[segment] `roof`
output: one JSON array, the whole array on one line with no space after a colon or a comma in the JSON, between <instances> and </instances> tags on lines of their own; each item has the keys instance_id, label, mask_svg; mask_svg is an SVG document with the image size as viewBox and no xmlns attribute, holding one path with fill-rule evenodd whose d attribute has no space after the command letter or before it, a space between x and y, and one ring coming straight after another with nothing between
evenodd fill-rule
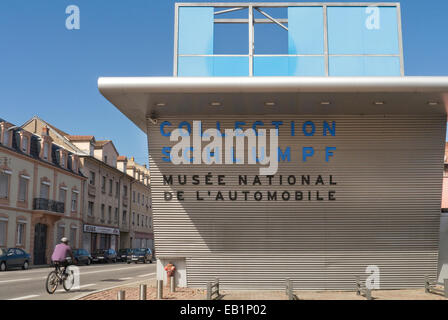
<instances>
[{"instance_id":1,"label":"roof","mask_svg":"<svg viewBox=\"0 0 448 320\"><path fill-rule=\"evenodd\" d=\"M20 127L23 127L30 122L34 120L39 120L41 121L53 130L55 131L62 136L67 137L65 136L69 136L69 134L56 127L42 119L35 115L34 117L29 120L24 124Z\"/></svg>"},{"instance_id":2,"label":"roof","mask_svg":"<svg viewBox=\"0 0 448 320\"><path fill-rule=\"evenodd\" d=\"M100 149L102 148L109 143L110 143L118 156L119 153L116 148L112 140L97 140L95 143L95 149Z\"/></svg>"},{"instance_id":3,"label":"roof","mask_svg":"<svg viewBox=\"0 0 448 320\"><path fill-rule=\"evenodd\" d=\"M81 135L70 135L66 137L71 141L95 141L95 139L93 135L85 135L87 136Z\"/></svg>"},{"instance_id":4,"label":"roof","mask_svg":"<svg viewBox=\"0 0 448 320\"><path fill-rule=\"evenodd\" d=\"M106 77L102 77L98 79L98 90L126 116L138 126L142 131L146 132L146 119L150 117L155 119L166 116L205 115L217 116L230 115L302 114L432 114L446 115L448 103L448 77ZM219 102L221 106L211 106L210 102ZM266 102L273 102L275 106L265 106ZM428 103L437 103L429 107ZM374 104L383 101L382 105Z\"/></svg>"},{"instance_id":5,"label":"roof","mask_svg":"<svg viewBox=\"0 0 448 320\"><path fill-rule=\"evenodd\" d=\"M117 161L127 161L127 157L125 156L118 156L117 159Z\"/></svg>"},{"instance_id":6,"label":"roof","mask_svg":"<svg viewBox=\"0 0 448 320\"><path fill-rule=\"evenodd\" d=\"M39 155L41 151L41 136L30 132L28 133L31 135L30 144L30 153L28 154L22 151L20 145L20 141L19 135L21 131L28 132L24 129L20 127L14 127L12 130L13 139L12 137L12 147L7 147L0 143L0 146L10 149L14 151L19 154L35 159L39 161L59 168L65 171L70 172L76 175L84 178L79 167L77 167L77 170L73 170L72 162L72 158L70 157L67 158L67 166L63 168L60 164L60 157L59 150L66 150L69 156L75 154L68 150L54 143L51 143L50 154L49 161L45 161L41 159ZM0 122L2 122L1 118Z\"/></svg>"}]
</instances>

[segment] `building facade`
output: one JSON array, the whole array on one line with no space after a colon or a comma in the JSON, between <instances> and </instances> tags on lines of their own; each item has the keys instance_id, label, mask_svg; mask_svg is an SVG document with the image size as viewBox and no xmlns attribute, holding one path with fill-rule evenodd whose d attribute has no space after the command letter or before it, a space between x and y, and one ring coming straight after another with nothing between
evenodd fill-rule
<instances>
[{"instance_id":1,"label":"building facade","mask_svg":"<svg viewBox=\"0 0 448 320\"><path fill-rule=\"evenodd\" d=\"M73 246L80 246L82 233L82 204L84 200L84 184L87 178L82 174L78 156L55 142L49 134L50 129L44 126L38 134L30 132L1 119L0 124L1 135L0 154L1 163L0 177L0 247L16 247L21 248L30 253L33 264L48 264L54 246L65 236L70 240Z\"/></svg>"},{"instance_id":2,"label":"building facade","mask_svg":"<svg viewBox=\"0 0 448 320\"><path fill-rule=\"evenodd\" d=\"M131 236L132 238L132 247L148 247L154 249L154 245L153 224L151 211L150 180L149 169L145 166L140 165L135 162L133 157L127 163L127 167L126 171L128 175L132 177L131 188L132 192L130 202L131 223L133 231Z\"/></svg>"},{"instance_id":3,"label":"building facade","mask_svg":"<svg viewBox=\"0 0 448 320\"><path fill-rule=\"evenodd\" d=\"M395 3L379 4L301 3L188 3L180 3L175 8L174 77L118 78L99 78L98 84L100 92L143 131L147 133L151 173L151 191L156 251L158 255L158 279L164 278L163 266L170 262L176 265L178 285L205 287L206 282L218 277L222 288L244 289L283 288L285 279L293 279L295 289L352 289L355 277L366 278L371 271L380 274L380 289L420 287L426 275L437 277L444 141L446 130L446 98L448 81L447 77L405 77L401 39L400 6ZM220 25L243 24L248 41L244 52L222 54L217 31ZM286 51L280 54L258 52L260 35L256 30L261 23L279 28L287 42ZM240 145L227 130L242 130L254 134ZM261 137L277 142L260 150L250 142ZM273 173L261 173L273 159L279 162ZM274 14L277 8L284 8L283 17ZM249 155L255 153L256 162L248 163Z\"/></svg>"},{"instance_id":4,"label":"building facade","mask_svg":"<svg viewBox=\"0 0 448 320\"><path fill-rule=\"evenodd\" d=\"M152 244L152 242L138 242L133 241L136 228L140 228L138 224L131 225L131 210L132 203L130 197L135 188L142 197L149 198L149 178L142 179L143 175L149 177L149 171L136 170L135 177L127 167L127 158L119 155L112 141L108 140L97 141L94 136L79 136L71 135L59 129L37 117L34 117L22 126L31 130L37 130L44 126L48 126L53 139L73 152L77 152L80 162L80 170L86 178L83 207L82 247L90 251L111 248L117 250L121 248L129 248L142 245ZM144 231L152 235L152 227ZM151 216L151 210L147 210L146 215ZM133 166L138 165L133 162Z\"/></svg>"}]
</instances>

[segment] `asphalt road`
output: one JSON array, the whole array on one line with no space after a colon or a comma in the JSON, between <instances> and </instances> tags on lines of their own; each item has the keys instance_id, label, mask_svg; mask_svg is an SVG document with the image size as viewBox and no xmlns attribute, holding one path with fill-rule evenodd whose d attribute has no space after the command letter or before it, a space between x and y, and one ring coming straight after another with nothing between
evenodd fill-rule
<instances>
[{"instance_id":1,"label":"asphalt road","mask_svg":"<svg viewBox=\"0 0 448 320\"><path fill-rule=\"evenodd\" d=\"M13 270L4 272L0 272L0 300L64 300L73 299L85 294L98 290L156 278L156 262L150 264L129 264L123 263L95 264L88 266L79 266L80 278L80 289L67 292L60 285L54 295L48 294L45 289L45 283L48 273L53 269L49 268L38 268L26 270Z\"/></svg>"}]
</instances>

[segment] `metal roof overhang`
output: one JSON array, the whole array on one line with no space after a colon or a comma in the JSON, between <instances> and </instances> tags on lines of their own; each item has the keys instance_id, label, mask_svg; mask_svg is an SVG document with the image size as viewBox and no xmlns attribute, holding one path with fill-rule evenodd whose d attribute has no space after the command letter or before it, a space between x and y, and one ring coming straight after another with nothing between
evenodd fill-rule
<instances>
[{"instance_id":1,"label":"metal roof overhang","mask_svg":"<svg viewBox=\"0 0 448 320\"><path fill-rule=\"evenodd\" d=\"M173 116L181 117L188 115L198 116L199 121L202 116L247 115L269 115L288 114L292 115L309 114L321 115L350 114L354 115L371 114L414 114L446 116L448 104L448 77L102 77L98 79L98 90L126 116L146 133L146 119ZM219 102L222 106L210 106L211 102ZM271 102L271 106L267 106L266 102ZM381 101L385 104L376 104Z\"/></svg>"}]
</instances>

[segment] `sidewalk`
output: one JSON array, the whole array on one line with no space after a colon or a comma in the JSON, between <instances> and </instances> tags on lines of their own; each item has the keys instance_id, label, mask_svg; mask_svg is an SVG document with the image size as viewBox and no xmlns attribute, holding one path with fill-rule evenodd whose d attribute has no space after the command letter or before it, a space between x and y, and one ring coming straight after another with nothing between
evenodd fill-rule
<instances>
[{"instance_id":1,"label":"sidewalk","mask_svg":"<svg viewBox=\"0 0 448 320\"><path fill-rule=\"evenodd\" d=\"M117 300L117 295L120 290L125 290L125 300L139 300L139 284L147 284L147 300L156 300L156 279L129 286L123 286L89 294L78 300ZM448 300L442 296L434 294L429 294L423 289L395 290L376 290L372 291L372 297L376 300ZM284 290L221 290L222 300L288 300ZM293 292L298 296L299 300L366 300L364 297L356 295L355 291L319 291L297 290ZM206 290L202 289L182 288L176 288L176 292L170 294L169 289L166 285L163 289L163 300L206 300Z\"/></svg>"},{"instance_id":2,"label":"sidewalk","mask_svg":"<svg viewBox=\"0 0 448 320\"><path fill-rule=\"evenodd\" d=\"M157 280L153 279L148 281L143 281L138 284L135 284L131 286L122 286L107 290L92 293L80 298L79 300L117 300L118 291L123 290L125 291L125 300L139 300L139 284L147 284L147 290L146 292L147 296L147 300L156 300L157 289L156 286L156 281ZM201 289L183 288L176 288L176 292L170 293L169 287L164 286L163 291L163 300L204 300L206 296L206 291Z\"/></svg>"}]
</instances>

